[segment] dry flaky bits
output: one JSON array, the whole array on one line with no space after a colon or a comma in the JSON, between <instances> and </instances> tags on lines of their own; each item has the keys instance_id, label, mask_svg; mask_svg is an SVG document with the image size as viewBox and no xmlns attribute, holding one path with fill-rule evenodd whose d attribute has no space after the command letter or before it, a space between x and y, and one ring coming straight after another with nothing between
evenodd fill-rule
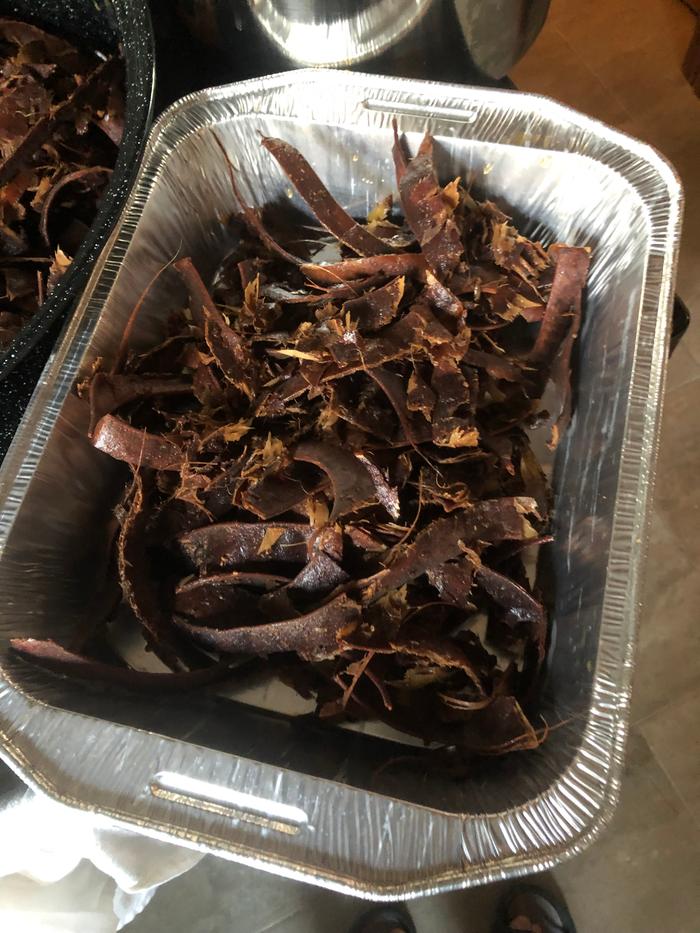
<instances>
[{"instance_id":1,"label":"dry flaky bits","mask_svg":"<svg viewBox=\"0 0 700 933\"><path fill-rule=\"evenodd\" d=\"M0 285L0 350L6 348L44 301L71 262L96 214L98 201L109 181L123 131L122 61L79 51L73 45L26 23L0 18Z\"/></svg>"},{"instance_id":2,"label":"dry flaky bits","mask_svg":"<svg viewBox=\"0 0 700 933\"><path fill-rule=\"evenodd\" d=\"M118 512L120 527L115 547L124 601L141 625L146 644L172 672L151 673L97 660L80 642L64 648L50 641L14 640L18 653L62 672L155 690L180 689L234 676L238 659L257 655L305 697L315 699L319 716L331 721L376 719L428 741L487 755L534 747L544 735L528 719L549 631L542 596L525 571L524 557L549 537L551 492L526 430L547 421L554 447L570 416L570 368L589 263L588 249L557 244L547 249L521 236L495 204L475 201L458 178L441 187L433 165L433 139L427 135L411 160L395 133L394 156L401 211L387 198L360 224L341 208L300 153L280 139L261 140L311 209L338 251L333 263L314 263L309 227L275 234L274 220L245 205L233 167L228 166L245 227L235 254L224 259L210 292L188 257L174 262L188 299L159 345L138 354L127 347L137 305L111 371L99 364L79 390L91 407L91 441L100 451L131 466L132 474ZM547 386L550 412L540 402Z\"/></svg>"}]
</instances>

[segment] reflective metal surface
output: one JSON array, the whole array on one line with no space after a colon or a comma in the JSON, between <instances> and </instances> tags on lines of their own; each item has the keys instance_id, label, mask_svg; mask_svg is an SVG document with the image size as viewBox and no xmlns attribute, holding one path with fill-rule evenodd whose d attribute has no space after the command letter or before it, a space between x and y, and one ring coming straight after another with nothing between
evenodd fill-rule
<instances>
[{"instance_id":1,"label":"reflective metal surface","mask_svg":"<svg viewBox=\"0 0 700 933\"><path fill-rule=\"evenodd\" d=\"M504 76L524 54L536 38L544 23L549 7L549 0L471 0L453 0L464 39L476 66L485 74L495 77Z\"/></svg>"},{"instance_id":2,"label":"reflective metal surface","mask_svg":"<svg viewBox=\"0 0 700 933\"><path fill-rule=\"evenodd\" d=\"M351 66L361 63L372 72L409 76L464 80L468 74L474 79L501 79L530 46L543 25L550 0L176 0L180 14L194 35L210 46L226 49L238 75L265 74L275 70L302 65L334 67Z\"/></svg>"},{"instance_id":3,"label":"reflective metal surface","mask_svg":"<svg viewBox=\"0 0 700 933\"><path fill-rule=\"evenodd\" d=\"M356 63L379 54L413 28L434 0L333 0L249 0L250 6L258 22L267 34L291 60L298 64L317 65L344 65Z\"/></svg>"},{"instance_id":4,"label":"reflective metal surface","mask_svg":"<svg viewBox=\"0 0 700 933\"><path fill-rule=\"evenodd\" d=\"M405 898L545 869L587 846L611 817L619 791L627 726L639 592L654 470L682 201L681 187L671 167L651 148L550 100L522 94L335 72L299 71L202 92L174 104L153 131L135 189L73 319L48 365L0 475L0 743L2 757L29 783L63 801L124 825L273 871L366 897ZM416 751L385 736L349 731L296 717L283 689L243 683L231 695L153 700L52 677L9 655L6 641L15 634L63 639L100 610L106 553L105 525L124 478L118 466L87 444L87 413L72 392L76 376L115 351L132 305L154 272L177 253L190 254L207 276L234 240L228 218L236 209L215 131L239 164L248 198L259 206L273 203L278 219L305 209L259 143L259 133L281 136L302 149L345 207L360 215L393 188L390 123L394 115L413 149L426 129L437 137L440 175L470 178L475 192L507 207L527 234L592 246L593 260L579 350L575 418L554 464L557 527L550 568L554 596L553 633L541 710L549 725L557 725L542 748L480 763L460 782L427 763L415 768ZM168 310L184 299L176 276L164 274L144 307L135 340L145 346L162 332Z\"/></svg>"}]
</instances>

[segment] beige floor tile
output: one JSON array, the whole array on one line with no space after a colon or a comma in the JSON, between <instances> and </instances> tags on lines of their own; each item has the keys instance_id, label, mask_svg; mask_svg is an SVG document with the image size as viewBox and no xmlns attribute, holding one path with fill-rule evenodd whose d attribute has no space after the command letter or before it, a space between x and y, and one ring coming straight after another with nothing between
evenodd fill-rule
<instances>
[{"instance_id":1,"label":"beige floor tile","mask_svg":"<svg viewBox=\"0 0 700 933\"><path fill-rule=\"evenodd\" d=\"M667 600L671 591L681 592L679 587L692 576L693 556L683 547L673 523L673 516L667 513L656 503L652 513L649 532L649 547L643 587L645 601L642 616L643 620ZM664 475L659 473L658 482L664 482ZM690 595L694 595L693 588Z\"/></svg>"},{"instance_id":2,"label":"beige floor tile","mask_svg":"<svg viewBox=\"0 0 700 933\"><path fill-rule=\"evenodd\" d=\"M660 541L652 542L645 574L650 578L641 616L631 701L633 722L638 722L664 706L670 699L679 695L682 691L700 685L700 672L697 659L700 655L700 627L698 617L700 602L700 579L693 565L688 567L686 557L672 537L669 551L663 551ZM675 569L667 574L665 586L655 589L651 579L664 576L663 567L680 563L685 569L681 572ZM676 577L672 582L668 582L668 577Z\"/></svg>"},{"instance_id":3,"label":"beige floor tile","mask_svg":"<svg viewBox=\"0 0 700 933\"><path fill-rule=\"evenodd\" d=\"M700 208L700 164L697 170L697 194L692 186L687 193L687 204L683 231L676 284L676 290L683 298L691 313L691 326L682 341L694 359L700 364L700 216L697 212ZM700 163L700 143L698 149L698 160Z\"/></svg>"},{"instance_id":4,"label":"beige floor tile","mask_svg":"<svg viewBox=\"0 0 700 933\"><path fill-rule=\"evenodd\" d=\"M631 111L629 118L619 125L620 129L649 143L663 153L672 163L687 184L697 180L698 147L700 143L700 102L682 77L669 88L657 87L654 96L644 107ZM690 119L694 114L699 119L695 122Z\"/></svg>"},{"instance_id":5,"label":"beige floor tile","mask_svg":"<svg viewBox=\"0 0 700 933\"><path fill-rule=\"evenodd\" d=\"M676 349L669 363L667 374L667 391L670 392L700 377L700 363L691 353L687 345L688 332ZM693 337L695 329L693 327Z\"/></svg>"},{"instance_id":6,"label":"beige floor tile","mask_svg":"<svg viewBox=\"0 0 700 933\"><path fill-rule=\"evenodd\" d=\"M302 884L221 859L207 857L190 871L160 888L146 910L126 927L129 933L186 933L304 933L344 933L363 906L361 902L312 886Z\"/></svg>"},{"instance_id":7,"label":"beige floor tile","mask_svg":"<svg viewBox=\"0 0 700 933\"><path fill-rule=\"evenodd\" d=\"M643 931L657 931L665 933L697 933L700 913L700 890L696 883L700 868L700 853L697 834L687 811L641 735L633 731L629 740L620 804L609 829L589 850L555 870L554 877L564 893L580 933L639 933Z\"/></svg>"},{"instance_id":8,"label":"beige floor tile","mask_svg":"<svg viewBox=\"0 0 700 933\"><path fill-rule=\"evenodd\" d=\"M662 425L655 495L655 507L669 521L682 544L696 557L698 548L698 529L700 521L700 499L697 482L700 471L700 444L698 440L700 429L700 381L694 381L667 393Z\"/></svg>"},{"instance_id":9,"label":"beige floor tile","mask_svg":"<svg viewBox=\"0 0 700 933\"><path fill-rule=\"evenodd\" d=\"M608 0L604 3L593 3L588 10L556 26L563 36L579 53L602 82L611 88L632 113L638 113L654 103L658 97L673 88L685 86L680 68L672 67L681 60L692 35L694 25L692 13L678 0ZM580 6L567 1L567 6Z\"/></svg>"},{"instance_id":10,"label":"beige floor tile","mask_svg":"<svg viewBox=\"0 0 700 933\"><path fill-rule=\"evenodd\" d=\"M653 36L658 46L676 58L682 58L692 33L692 14L681 0L573 0L552 0L546 28L554 26L585 55L590 56L596 62L613 57L612 52L634 49Z\"/></svg>"},{"instance_id":11,"label":"beige floor tile","mask_svg":"<svg viewBox=\"0 0 700 933\"><path fill-rule=\"evenodd\" d=\"M700 575L697 571L697 523L700 518L700 503L696 490L696 478L700 469L700 446L697 441L700 425L700 380L694 378L670 390L667 394L662 426L653 518L650 533L632 703L633 722L645 717L668 703L670 684L675 692L690 688L700 682L700 627L698 620L700 609ZM677 352L687 372L694 367L682 342ZM669 368L669 380L675 371L675 356Z\"/></svg>"},{"instance_id":12,"label":"beige floor tile","mask_svg":"<svg viewBox=\"0 0 700 933\"><path fill-rule=\"evenodd\" d=\"M493 884L489 886L467 891L444 894L411 902L408 906L419 933L430 933L434 931L441 933L469 933L473 930L477 933L487 933L499 899L504 889L504 885Z\"/></svg>"},{"instance_id":13,"label":"beige floor tile","mask_svg":"<svg viewBox=\"0 0 700 933\"><path fill-rule=\"evenodd\" d=\"M518 88L550 96L613 125L619 125L631 116L615 95L610 93L591 70L583 59L556 30L545 29L528 54L512 71L511 76Z\"/></svg>"},{"instance_id":14,"label":"beige floor tile","mask_svg":"<svg viewBox=\"0 0 700 933\"><path fill-rule=\"evenodd\" d=\"M700 684L684 692L674 692L674 700L639 725L639 729L679 795L694 816L696 822L700 823L700 728Z\"/></svg>"}]
</instances>

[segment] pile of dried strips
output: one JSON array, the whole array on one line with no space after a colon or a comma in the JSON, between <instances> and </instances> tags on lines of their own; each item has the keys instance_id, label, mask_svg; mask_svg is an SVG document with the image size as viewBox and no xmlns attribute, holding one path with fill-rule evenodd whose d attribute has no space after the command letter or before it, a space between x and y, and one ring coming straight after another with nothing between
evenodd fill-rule
<instances>
[{"instance_id":1,"label":"pile of dried strips","mask_svg":"<svg viewBox=\"0 0 700 933\"><path fill-rule=\"evenodd\" d=\"M493 203L476 203L457 178L441 188L433 166L433 141L428 135L411 161L396 138L394 156L404 222L393 217L388 199L360 225L336 203L301 154L279 139L262 140L326 230L341 242L343 258L330 266L304 262L281 247L241 198L232 169L231 176L249 232L236 256L225 260L210 294L189 258L174 262L189 297L189 310L178 314L165 341L144 354L121 349L112 372L97 370L82 388L91 404L93 444L134 471L119 516L118 562L124 599L142 625L147 644L174 673L147 673L101 663L50 642L14 641L19 653L63 672L156 689L194 685L229 676L235 655L268 656L271 669L317 703L318 714L331 720L375 718L427 740L490 755L535 746L542 739L524 713L541 667L547 634L545 610L525 571L523 553L547 538L551 493L528 439L527 429L550 419L554 445L569 419L571 350L577 335L589 250L559 245L547 249L522 237ZM558 408L545 414L540 399L551 381Z\"/></svg>"},{"instance_id":2,"label":"pile of dried strips","mask_svg":"<svg viewBox=\"0 0 700 933\"><path fill-rule=\"evenodd\" d=\"M7 347L52 290L74 256L94 218L100 196L109 181L123 129L122 64L116 57L105 60L78 50L65 41L28 24L0 18L0 288L0 350Z\"/></svg>"}]
</instances>

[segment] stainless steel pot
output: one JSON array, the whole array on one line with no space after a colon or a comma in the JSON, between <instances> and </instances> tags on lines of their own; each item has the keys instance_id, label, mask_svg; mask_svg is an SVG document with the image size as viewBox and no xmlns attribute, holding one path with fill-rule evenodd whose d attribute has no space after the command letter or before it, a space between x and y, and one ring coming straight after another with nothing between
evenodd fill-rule
<instances>
[{"instance_id":1,"label":"stainless steel pot","mask_svg":"<svg viewBox=\"0 0 700 933\"><path fill-rule=\"evenodd\" d=\"M417 77L479 81L480 75L500 79L531 45L543 25L550 0L359 0L179 0L179 9L195 34L203 41L228 50L237 74L247 76L304 65L332 67L352 66L362 62L370 71Z\"/></svg>"}]
</instances>

